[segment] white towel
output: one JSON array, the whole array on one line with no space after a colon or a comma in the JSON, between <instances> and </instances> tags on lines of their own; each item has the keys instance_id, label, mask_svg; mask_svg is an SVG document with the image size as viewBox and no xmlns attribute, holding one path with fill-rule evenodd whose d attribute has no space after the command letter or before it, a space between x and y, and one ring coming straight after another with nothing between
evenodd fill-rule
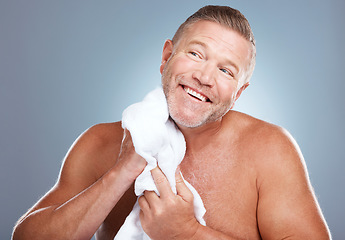
<instances>
[{"instance_id":1,"label":"white towel","mask_svg":"<svg viewBox=\"0 0 345 240\"><path fill-rule=\"evenodd\" d=\"M176 126L172 120L170 120L165 96L161 87L159 87L148 94L143 101L130 106L122 113L122 127L130 131L135 151L147 161L147 165L141 174L137 178L135 182L135 194L138 196L142 195L145 190L154 191L159 195L150 171L158 165L167 178L175 195L176 193L175 173L178 166L184 158L186 147L185 141L183 135ZM117 240L135 240L150 239L144 232L141 226L139 216L140 208L137 201L130 213L114 239ZM195 216L201 225L205 225L203 218L206 211L200 196L194 188L186 181L185 182L194 195L194 208Z\"/></svg>"}]
</instances>

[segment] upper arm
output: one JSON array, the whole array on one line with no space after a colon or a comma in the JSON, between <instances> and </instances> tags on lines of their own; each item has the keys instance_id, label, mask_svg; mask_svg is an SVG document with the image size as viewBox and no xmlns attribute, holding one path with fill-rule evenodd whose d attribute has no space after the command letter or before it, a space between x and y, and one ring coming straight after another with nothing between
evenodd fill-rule
<instances>
[{"instance_id":1,"label":"upper arm","mask_svg":"<svg viewBox=\"0 0 345 240\"><path fill-rule=\"evenodd\" d=\"M118 153L122 138L121 127L116 126L109 124L100 124L92 127L85 131L73 144L67 153L62 165L58 179L56 183L51 190L42 197L22 218L39 209L50 207L59 206L67 201L87 188L95 182L108 170L116 163ZM109 130L114 130L115 137L106 135Z\"/></svg>"},{"instance_id":2,"label":"upper arm","mask_svg":"<svg viewBox=\"0 0 345 240\"><path fill-rule=\"evenodd\" d=\"M258 186L259 196L257 214L259 231L263 239L329 239L329 233L311 186L303 157L297 145L294 140L286 131L279 129L271 136L267 138L266 146L261 157L262 162L260 164L258 176Z\"/></svg>"}]
</instances>

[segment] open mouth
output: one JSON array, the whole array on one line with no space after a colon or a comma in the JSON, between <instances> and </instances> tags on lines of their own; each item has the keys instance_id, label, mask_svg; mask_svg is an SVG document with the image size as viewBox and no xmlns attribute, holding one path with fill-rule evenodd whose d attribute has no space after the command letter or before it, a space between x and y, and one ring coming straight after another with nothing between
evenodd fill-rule
<instances>
[{"instance_id":1,"label":"open mouth","mask_svg":"<svg viewBox=\"0 0 345 240\"><path fill-rule=\"evenodd\" d=\"M184 91L190 95L191 96L203 102L210 102L210 99L203 95L189 88L190 87L183 86Z\"/></svg>"}]
</instances>

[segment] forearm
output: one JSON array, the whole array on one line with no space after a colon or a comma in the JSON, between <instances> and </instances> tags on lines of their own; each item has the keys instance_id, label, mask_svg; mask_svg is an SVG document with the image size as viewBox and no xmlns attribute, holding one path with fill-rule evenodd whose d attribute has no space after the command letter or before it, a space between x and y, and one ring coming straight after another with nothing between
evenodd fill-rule
<instances>
[{"instance_id":1,"label":"forearm","mask_svg":"<svg viewBox=\"0 0 345 240\"><path fill-rule=\"evenodd\" d=\"M34 211L24 218L20 222L16 227L12 239L90 239L109 213L132 183L134 180L129 178L125 171L122 171L121 166L116 166L90 187L61 205L55 205Z\"/></svg>"}]
</instances>

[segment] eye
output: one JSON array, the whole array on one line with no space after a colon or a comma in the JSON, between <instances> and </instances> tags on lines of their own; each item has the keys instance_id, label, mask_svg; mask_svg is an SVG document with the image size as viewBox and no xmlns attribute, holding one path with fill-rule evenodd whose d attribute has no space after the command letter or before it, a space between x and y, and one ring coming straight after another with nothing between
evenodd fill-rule
<instances>
[{"instance_id":1,"label":"eye","mask_svg":"<svg viewBox=\"0 0 345 240\"><path fill-rule=\"evenodd\" d=\"M233 77L233 73L230 71L224 68L220 68L219 70L225 74L230 76Z\"/></svg>"},{"instance_id":2,"label":"eye","mask_svg":"<svg viewBox=\"0 0 345 240\"><path fill-rule=\"evenodd\" d=\"M197 53L192 51L188 53L194 57L201 59L201 56Z\"/></svg>"}]
</instances>

